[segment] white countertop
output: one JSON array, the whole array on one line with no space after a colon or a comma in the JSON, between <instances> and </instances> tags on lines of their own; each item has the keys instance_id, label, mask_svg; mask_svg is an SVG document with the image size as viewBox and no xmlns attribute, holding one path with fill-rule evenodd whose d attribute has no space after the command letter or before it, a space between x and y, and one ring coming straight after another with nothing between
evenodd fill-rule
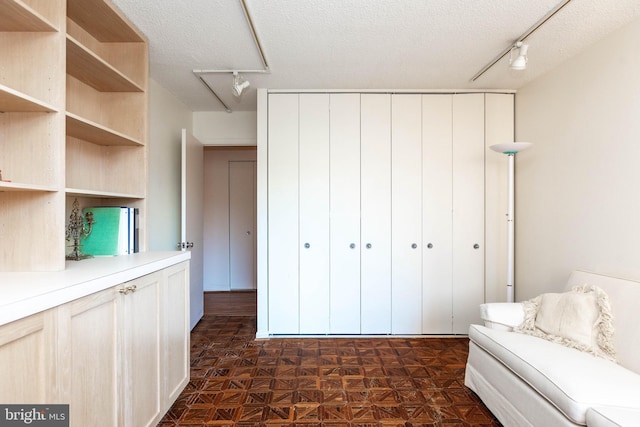
<instances>
[{"instance_id":1,"label":"white countertop","mask_svg":"<svg viewBox=\"0 0 640 427\"><path fill-rule=\"evenodd\" d=\"M0 326L8 323L108 288L190 259L191 255L189 251L183 252L146 252L129 255L109 257L99 257L78 261L67 261L65 270L57 272L0 272Z\"/></svg>"}]
</instances>

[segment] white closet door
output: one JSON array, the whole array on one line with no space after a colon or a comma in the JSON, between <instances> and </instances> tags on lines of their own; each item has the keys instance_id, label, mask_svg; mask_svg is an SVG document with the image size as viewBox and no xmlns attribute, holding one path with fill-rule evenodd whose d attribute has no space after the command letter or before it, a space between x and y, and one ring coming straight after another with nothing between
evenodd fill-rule
<instances>
[{"instance_id":1,"label":"white closet door","mask_svg":"<svg viewBox=\"0 0 640 427\"><path fill-rule=\"evenodd\" d=\"M421 271L422 255L421 216L422 202L421 179L422 168L421 141L422 134L421 125L422 116L421 111L422 95L392 95L392 334L420 334L422 329L422 316Z\"/></svg>"},{"instance_id":2,"label":"white closet door","mask_svg":"<svg viewBox=\"0 0 640 427\"><path fill-rule=\"evenodd\" d=\"M300 333L307 334L329 333L329 273L330 269L329 258L329 94L301 94L299 101L299 177L300 265Z\"/></svg>"},{"instance_id":3,"label":"white closet door","mask_svg":"<svg viewBox=\"0 0 640 427\"><path fill-rule=\"evenodd\" d=\"M484 133L484 94L465 94L453 96L453 310L453 334L466 334L470 323L479 323L479 305L484 302L484 158L485 154Z\"/></svg>"},{"instance_id":4,"label":"white closet door","mask_svg":"<svg viewBox=\"0 0 640 427\"><path fill-rule=\"evenodd\" d=\"M423 317L422 334L435 334L452 333L452 99L452 95L444 94L442 95L424 95L422 111L423 123L422 133L423 159Z\"/></svg>"},{"instance_id":5,"label":"white closet door","mask_svg":"<svg viewBox=\"0 0 640 427\"><path fill-rule=\"evenodd\" d=\"M298 217L298 94L269 94L268 127L268 249L269 263L268 278L269 334L299 334L298 269L299 263L298 244L299 240Z\"/></svg>"},{"instance_id":6,"label":"white closet door","mask_svg":"<svg viewBox=\"0 0 640 427\"><path fill-rule=\"evenodd\" d=\"M391 330L391 96L387 94L362 94L361 99L361 271L361 333L366 334L389 334Z\"/></svg>"},{"instance_id":7,"label":"white closet door","mask_svg":"<svg viewBox=\"0 0 640 427\"><path fill-rule=\"evenodd\" d=\"M332 94L330 102L330 209L331 269L330 292L330 334L353 334L360 333L360 164L360 94Z\"/></svg>"}]
</instances>

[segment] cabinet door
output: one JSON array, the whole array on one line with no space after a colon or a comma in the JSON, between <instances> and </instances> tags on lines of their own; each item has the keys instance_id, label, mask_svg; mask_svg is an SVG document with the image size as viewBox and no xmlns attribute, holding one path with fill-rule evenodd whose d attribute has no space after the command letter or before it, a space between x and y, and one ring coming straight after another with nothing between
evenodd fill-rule
<instances>
[{"instance_id":1,"label":"cabinet door","mask_svg":"<svg viewBox=\"0 0 640 427\"><path fill-rule=\"evenodd\" d=\"M300 298L300 333L306 334L329 333L329 121L329 94L300 94L299 136L299 210L300 240L299 245L300 255L299 286Z\"/></svg>"},{"instance_id":2,"label":"cabinet door","mask_svg":"<svg viewBox=\"0 0 640 427\"><path fill-rule=\"evenodd\" d=\"M141 427L155 425L163 415L161 401L161 357L162 353L161 338L161 306L162 272L156 272L123 284L122 287L131 289L130 293L123 295L124 307L124 322L123 326L125 358L124 368L125 382L125 425Z\"/></svg>"},{"instance_id":3,"label":"cabinet door","mask_svg":"<svg viewBox=\"0 0 640 427\"><path fill-rule=\"evenodd\" d=\"M162 413L166 412L178 397L188 382L190 375L190 337L189 282L189 262L184 262L165 269L163 279L162 322L163 330L162 334L163 352L162 360L163 376L163 404Z\"/></svg>"},{"instance_id":4,"label":"cabinet door","mask_svg":"<svg viewBox=\"0 0 640 427\"><path fill-rule=\"evenodd\" d=\"M299 201L298 166L298 94L270 94L268 112L268 252L269 265L268 280L269 334L299 334L299 294L298 283L299 251L298 206Z\"/></svg>"},{"instance_id":5,"label":"cabinet door","mask_svg":"<svg viewBox=\"0 0 640 427\"><path fill-rule=\"evenodd\" d=\"M403 95L392 95L392 249L392 334L420 334L422 327L421 271L422 255L421 239L422 205L421 176L422 172L421 139L421 95Z\"/></svg>"},{"instance_id":6,"label":"cabinet door","mask_svg":"<svg viewBox=\"0 0 640 427\"><path fill-rule=\"evenodd\" d=\"M59 336L61 365L64 374L61 378L63 392L61 400L70 404L70 418L72 425L81 426L97 425L106 426L124 426L124 400L123 395L126 383L123 379L121 343L122 334L118 331L122 328L121 308L122 300L117 290L110 288L63 305L59 308L60 328Z\"/></svg>"},{"instance_id":7,"label":"cabinet door","mask_svg":"<svg viewBox=\"0 0 640 427\"><path fill-rule=\"evenodd\" d=\"M470 323L479 323L479 305L484 302L484 158L485 154L484 133L484 94L454 95L453 102L453 334L466 334Z\"/></svg>"},{"instance_id":8,"label":"cabinet door","mask_svg":"<svg viewBox=\"0 0 640 427\"><path fill-rule=\"evenodd\" d=\"M422 333L427 334L443 334L452 332L452 95L444 94L442 95L424 95L422 111L423 123L423 249L423 281L422 296L423 306Z\"/></svg>"},{"instance_id":9,"label":"cabinet door","mask_svg":"<svg viewBox=\"0 0 640 427\"><path fill-rule=\"evenodd\" d=\"M331 94L330 124L330 204L331 208L330 225L331 252L330 285L330 332L336 334L360 334L360 94Z\"/></svg>"},{"instance_id":10,"label":"cabinet door","mask_svg":"<svg viewBox=\"0 0 640 427\"><path fill-rule=\"evenodd\" d=\"M361 248L361 333L366 334L387 334L391 332L391 96L386 94L361 94L361 142L360 146L361 158Z\"/></svg>"},{"instance_id":11,"label":"cabinet door","mask_svg":"<svg viewBox=\"0 0 640 427\"><path fill-rule=\"evenodd\" d=\"M0 390L0 401L4 404L46 404L54 401L53 391L56 385L55 366L56 361L55 356L55 330L56 326L54 313L50 310L18 320L0 327L0 376L2 383Z\"/></svg>"}]
</instances>

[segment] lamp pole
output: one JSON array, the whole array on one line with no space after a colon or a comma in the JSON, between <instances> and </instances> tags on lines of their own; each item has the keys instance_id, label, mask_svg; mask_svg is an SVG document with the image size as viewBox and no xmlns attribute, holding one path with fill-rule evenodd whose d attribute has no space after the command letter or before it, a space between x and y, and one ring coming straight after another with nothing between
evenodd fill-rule
<instances>
[{"instance_id":1,"label":"lamp pole","mask_svg":"<svg viewBox=\"0 0 640 427\"><path fill-rule=\"evenodd\" d=\"M499 152L507 155L508 159L508 181L507 220L507 279L506 288L507 302L514 302L514 291L515 287L514 278L514 268L515 264L514 253L515 220L514 213L515 185L515 154L528 148L533 144L526 142L514 142L510 143L496 144L489 147L494 151Z\"/></svg>"}]
</instances>

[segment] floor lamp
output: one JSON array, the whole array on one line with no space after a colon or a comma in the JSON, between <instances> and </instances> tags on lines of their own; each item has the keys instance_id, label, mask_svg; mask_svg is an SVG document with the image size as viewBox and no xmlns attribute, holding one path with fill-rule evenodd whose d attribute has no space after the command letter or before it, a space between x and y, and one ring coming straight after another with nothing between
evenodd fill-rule
<instances>
[{"instance_id":1,"label":"floor lamp","mask_svg":"<svg viewBox=\"0 0 640 427\"><path fill-rule=\"evenodd\" d=\"M494 151L508 155L508 192L507 215L507 302L514 302L514 194L515 190L514 183L514 168L515 154L528 148L533 144L526 142L514 142L491 145L490 148Z\"/></svg>"}]
</instances>

